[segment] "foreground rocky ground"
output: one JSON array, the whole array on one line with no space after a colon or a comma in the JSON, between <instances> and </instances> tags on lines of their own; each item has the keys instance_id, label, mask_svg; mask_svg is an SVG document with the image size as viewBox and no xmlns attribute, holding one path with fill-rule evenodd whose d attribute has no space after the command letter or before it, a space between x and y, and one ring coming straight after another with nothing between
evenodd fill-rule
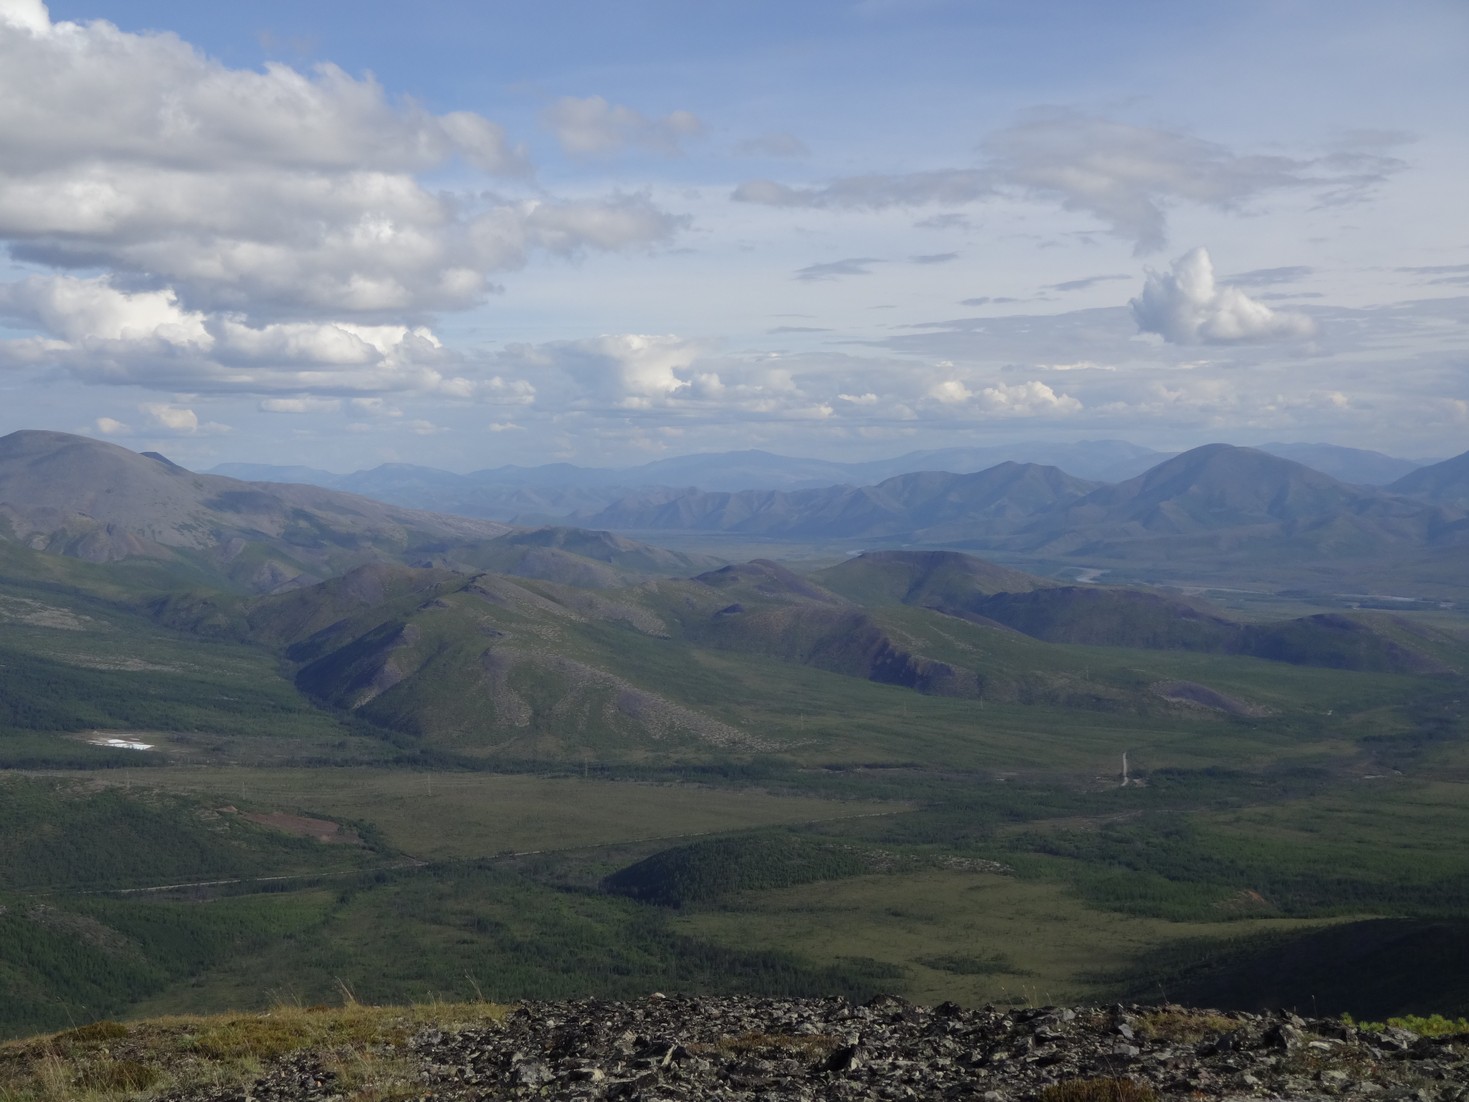
<instances>
[{"instance_id":1,"label":"foreground rocky ground","mask_svg":"<svg viewBox=\"0 0 1469 1102\"><path fill-rule=\"evenodd\" d=\"M314 1050L283 1054L248 1085L202 1087L154 1096L185 1102L343 1098L714 1100L980 1099L986 1102L1142 1102L1148 1100L1284 1099L1411 1099L1417 1102L1469 1102L1469 1037L1425 1038L1399 1028L1362 1034L1339 1020L1213 1012L1173 1007L966 1009L950 1004L928 1009L886 996L860 1006L839 1000L653 997L630 1003L587 1001L524 1004L499 1021L450 1029L431 1025L370 1051Z\"/></svg>"}]
</instances>

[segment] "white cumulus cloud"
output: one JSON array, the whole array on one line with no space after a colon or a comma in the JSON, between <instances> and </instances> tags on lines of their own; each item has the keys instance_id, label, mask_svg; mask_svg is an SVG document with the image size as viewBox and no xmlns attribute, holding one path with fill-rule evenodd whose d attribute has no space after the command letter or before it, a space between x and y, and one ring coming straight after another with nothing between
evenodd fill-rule
<instances>
[{"instance_id":1,"label":"white cumulus cloud","mask_svg":"<svg viewBox=\"0 0 1469 1102\"><path fill-rule=\"evenodd\" d=\"M143 403L138 408L149 420L153 429L165 431L175 435L218 434L230 432L229 426L213 422L201 421L193 409L169 403Z\"/></svg>"},{"instance_id":2,"label":"white cumulus cloud","mask_svg":"<svg viewBox=\"0 0 1469 1102\"><path fill-rule=\"evenodd\" d=\"M1081 401L1065 393L1058 393L1046 383L1034 380L1011 384L999 383L987 386L970 385L958 378L941 379L928 388L927 397L941 406L955 411L962 410L1012 416L1035 416L1073 413L1083 408Z\"/></svg>"},{"instance_id":3,"label":"white cumulus cloud","mask_svg":"<svg viewBox=\"0 0 1469 1102\"><path fill-rule=\"evenodd\" d=\"M507 350L525 358L527 363L535 366L559 368L573 378L584 393L608 399L628 408L645 408L654 399L664 399L693 385L690 369L701 350L699 344L671 335L611 334L585 340L553 342L544 345Z\"/></svg>"},{"instance_id":4,"label":"white cumulus cloud","mask_svg":"<svg viewBox=\"0 0 1469 1102\"><path fill-rule=\"evenodd\" d=\"M172 291L123 292L104 277L38 276L0 286L0 315L44 331L48 336L0 342L0 357L59 367L86 381L218 392L274 393L309 390L370 391L414 390L464 396L466 381L442 374L445 358L439 339L428 328L343 321L272 322L256 325L233 313L209 313L183 308Z\"/></svg>"},{"instance_id":5,"label":"white cumulus cloud","mask_svg":"<svg viewBox=\"0 0 1469 1102\"><path fill-rule=\"evenodd\" d=\"M1056 392L1048 385L1039 381L1032 380L1014 384L1004 384L982 388L976 396L977 404L989 411L1018 416L1032 416L1080 411L1082 403L1070 395Z\"/></svg>"},{"instance_id":6,"label":"white cumulus cloud","mask_svg":"<svg viewBox=\"0 0 1469 1102\"><path fill-rule=\"evenodd\" d=\"M1246 295L1240 288L1216 284L1211 258L1204 247L1196 247L1172 263L1169 273L1149 270L1142 293L1129 303L1140 331L1156 334L1173 344L1214 344L1305 339L1315 334L1315 322L1303 314L1274 310Z\"/></svg>"},{"instance_id":7,"label":"white cumulus cloud","mask_svg":"<svg viewBox=\"0 0 1469 1102\"><path fill-rule=\"evenodd\" d=\"M929 390L929 397L945 405L955 405L965 403L973 397L973 391L959 379L947 379L934 384Z\"/></svg>"},{"instance_id":8,"label":"white cumulus cloud","mask_svg":"<svg viewBox=\"0 0 1469 1102\"><path fill-rule=\"evenodd\" d=\"M0 243L19 261L64 272L106 273L128 291L125 316L106 317L120 302L75 283L68 288L92 299L87 309L54 302L54 315L93 339L130 340L149 332L176 350L183 337L167 325L205 326L216 342L286 360L324 350L326 364L371 357L352 338L381 350L376 338L344 328L347 321L370 326L475 306L493 289L489 274L522 267L537 250L564 255L641 246L667 239L684 224L639 196L556 198L522 183L532 171L523 151L495 121L470 112L433 113L412 101L391 96L370 76L357 77L326 63L304 71L273 62L256 71L230 68L170 33L132 34L106 22L56 22L38 0L0 0ZM649 126L671 139L697 132L697 119L679 112ZM287 322L336 326L336 332L271 330L268 326ZM214 319L229 316L256 333L227 334ZM30 292L9 289L10 306ZM653 140L634 127L627 140ZM54 317L38 323L54 334Z\"/></svg>"}]
</instances>

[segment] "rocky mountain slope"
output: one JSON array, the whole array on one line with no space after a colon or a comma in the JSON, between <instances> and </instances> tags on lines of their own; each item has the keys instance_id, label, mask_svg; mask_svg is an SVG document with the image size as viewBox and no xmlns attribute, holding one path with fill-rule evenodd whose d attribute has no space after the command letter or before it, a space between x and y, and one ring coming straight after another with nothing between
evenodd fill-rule
<instances>
[{"instance_id":1,"label":"rocky mountain slope","mask_svg":"<svg viewBox=\"0 0 1469 1102\"><path fill-rule=\"evenodd\" d=\"M1398 1027L1362 1032L1340 1020L1133 1005L970 1010L949 1002L932 1009L883 995L859 1005L842 1000L654 996L634 1002L527 1003L511 1009L447 1006L431 1013L350 1007L338 1012L283 1012L272 1029L268 1019L209 1019L123 1025L106 1022L0 1048L0 1085L16 1098L36 1097L44 1068L64 1068L76 1081L162 1102L265 1102L352 1097L421 1097L453 1102L487 1099L816 1100L976 1098L994 1102L1219 1102L1250 1099L1462 1102L1469 1094L1469 1037L1425 1037Z\"/></svg>"}]
</instances>

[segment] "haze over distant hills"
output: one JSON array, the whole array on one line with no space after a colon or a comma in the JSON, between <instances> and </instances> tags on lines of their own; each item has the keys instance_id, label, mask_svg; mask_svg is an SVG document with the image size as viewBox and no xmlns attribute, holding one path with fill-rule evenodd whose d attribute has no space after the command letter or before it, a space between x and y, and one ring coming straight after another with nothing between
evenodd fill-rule
<instances>
[{"instance_id":1,"label":"haze over distant hills","mask_svg":"<svg viewBox=\"0 0 1469 1102\"><path fill-rule=\"evenodd\" d=\"M139 454L98 440L55 432L22 431L0 438L0 533L29 548L97 562L142 561L183 570L200 582L259 592L313 583L367 562L457 562L472 567L593 584L614 584L650 571L701 570L719 561L649 548L609 534L567 531L517 532L498 522L405 509L358 495L302 484L245 482L221 476L193 473L154 453Z\"/></svg>"},{"instance_id":2,"label":"haze over distant hills","mask_svg":"<svg viewBox=\"0 0 1469 1102\"><path fill-rule=\"evenodd\" d=\"M1265 566L1290 578L1328 567L1365 585L1408 564L1415 576L1458 584L1463 581L1462 550L1469 536L1469 463L1463 456L1414 471L1385 489L1349 483L1262 450L1215 444L1163 459L1123 481L1083 480L1047 464L1003 462L972 473L930 471L899 474L870 485L840 484L801 489L722 490L540 485L559 478L605 479L630 473L538 468L464 476L401 464L336 480L418 504L483 512L473 502L534 502L556 515L584 528L632 532L673 532L803 541L853 540L985 550L1058 563L1149 566L1161 577L1181 568L1236 572ZM20 539L85 557L185 555L259 592L373 559L452 561L529 576L607 586L632 571L663 570L653 551L637 544L587 555L587 533L506 542L504 525L404 510L338 491L285 483L241 483L216 475L193 475L159 457L140 456L101 442L53 433L17 433L0 442L0 505ZM765 453L738 453L725 479L737 482L788 462ZM1108 454L1135 464L1146 456L1116 442L1073 447L1073 456ZM690 458L682 473L699 478L732 461L730 456ZM490 476L519 478L519 487L485 487L474 480ZM638 469L648 478L668 472L662 462Z\"/></svg>"},{"instance_id":3,"label":"haze over distant hills","mask_svg":"<svg viewBox=\"0 0 1469 1102\"><path fill-rule=\"evenodd\" d=\"M397 504L510 521L538 522L590 515L626 498L651 495L668 501L685 489L730 493L758 490L798 491L841 486L872 486L900 475L927 472L974 473L1008 462L1052 466L1077 479L1111 483L1134 477L1173 455L1116 439L1057 444L1040 441L911 452L891 459L849 463L785 456L757 450L680 456L623 469L579 467L565 462L532 467L506 466L462 474L406 463L393 463L343 475L305 466L234 463L215 466L210 473L252 481L302 482L356 493ZM1258 450L1294 460L1346 483L1382 487L1434 461L1395 458L1375 452L1330 444L1263 444Z\"/></svg>"},{"instance_id":4,"label":"haze over distant hills","mask_svg":"<svg viewBox=\"0 0 1469 1102\"><path fill-rule=\"evenodd\" d=\"M1451 504L1463 481L1457 459L1421 472L1422 484L1433 489L1426 500L1344 483L1298 463L1259 451L1216 443L1169 458L1134 478L1108 485L1074 479L1055 467L1008 463L974 474L935 473L900 476L872 486L784 492L654 494L629 498L577 521L591 526L634 531L701 531L802 539L862 539L1128 561L1188 560L1205 563L1298 559L1383 559L1461 547L1469 534L1464 508Z\"/></svg>"},{"instance_id":5,"label":"haze over distant hills","mask_svg":"<svg viewBox=\"0 0 1469 1102\"><path fill-rule=\"evenodd\" d=\"M1469 508L1469 452L1448 460L1415 470L1391 484L1388 489L1396 493L1449 506Z\"/></svg>"},{"instance_id":6,"label":"haze over distant hills","mask_svg":"<svg viewBox=\"0 0 1469 1102\"><path fill-rule=\"evenodd\" d=\"M1386 554L1407 547L1447 546L1460 542L1466 533L1463 514L1427 503L1412 502L1380 490L1349 485L1297 463L1257 450L1220 445L1203 446L1168 460L1138 477L1100 489L1028 526L1017 538L1024 546L1126 552L1127 545L1155 540L1226 555L1268 544L1287 546L1312 554L1345 555Z\"/></svg>"}]
</instances>

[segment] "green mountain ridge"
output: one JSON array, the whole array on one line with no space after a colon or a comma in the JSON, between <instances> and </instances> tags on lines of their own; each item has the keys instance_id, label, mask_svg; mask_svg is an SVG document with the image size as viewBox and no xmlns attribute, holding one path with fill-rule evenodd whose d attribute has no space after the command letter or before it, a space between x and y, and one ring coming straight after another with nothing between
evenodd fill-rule
<instances>
[{"instance_id":1,"label":"green mountain ridge","mask_svg":"<svg viewBox=\"0 0 1469 1102\"><path fill-rule=\"evenodd\" d=\"M1373 971L1333 989L1354 1013L1455 1010L1463 985L1432 987L1442 1005L1413 1008L1383 970L1420 975L1447 943L1441 926L1463 913L1469 772L1463 694L1469 639L1455 610L1413 602L1395 616L1263 593L1240 614L1179 590L1071 583L941 548L881 549L793 566L768 558L733 564L649 547L611 532L554 527L471 538L452 530L339 527L330 509L302 518L290 540L250 536L237 559L312 565L267 593L212 565L208 543L90 562L63 538L0 539L0 934L0 979L15 997L0 1019L10 1033L97 1015L266 1005L275 991L310 1006L350 983L370 999L566 994L639 995L661 988L818 994L895 989L919 998L980 1002L1097 998L1156 979L1271 974L1299 993L1336 950ZM158 458L25 436L94 484L9 509L80 517L85 495L112 484L134 498L124 531L151 540L203 501L263 516L273 491L236 484L198 499L191 475ZM1207 470L1154 479L1155 503L1177 502L1159 540L1205 539L1210 512L1255 524L1339 489L1307 479L1275 506L1268 459L1252 491L1229 486L1230 451L1191 458ZM910 476L899 487L943 524L1009 486L1044 497L1054 486L1017 468L961 485L946 476ZM1408 924L1404 938L1329 933L1381 914ZM855 494L832 515L881 515L888 503Z\"/></svg>"},{"instance_id":2,"label":"green mountain ridge","mask_svg":"<svg viewBox=\"0 0 1469 1102\"><path fill-rule=\"evenodd\" d=\"M363 587L360 577L258 601L249 619L270 629L300 667L297 684L312 697L417 736L467 748L566 753L574 745L620 746L625 753L675 737L693 745L771 745L732 702L720 700L719 679L700 655L729 654L758 663L774 661L925 694L975 700L1079 703L1051 667L1047 645L1192 652L1368 672L1449 676L1459 643L1450 634L1423 629L1404 633L1383 617L1323 614L1268 624L1239 623L1201 602L1123 588L1062 586L953 553L883 552L857 557L807 579L762 559L685 579L663 579L617 590L588 591L558 583L491 575L414 577L405 567L396 572L395 599L374 605L343 600ZM1094 684L1092 706L1145 711L1179 695L1152 682ZM1199 704L1238 699L1196 684L1191 700ZM1005 641L1016 631L1038 642L1029 650ZM865 605L840 594L841 588L869 595ZM913 609L899 619L884 608ZM318 592L325 610L311 610Z\"/></svg>"}]
</instances>

